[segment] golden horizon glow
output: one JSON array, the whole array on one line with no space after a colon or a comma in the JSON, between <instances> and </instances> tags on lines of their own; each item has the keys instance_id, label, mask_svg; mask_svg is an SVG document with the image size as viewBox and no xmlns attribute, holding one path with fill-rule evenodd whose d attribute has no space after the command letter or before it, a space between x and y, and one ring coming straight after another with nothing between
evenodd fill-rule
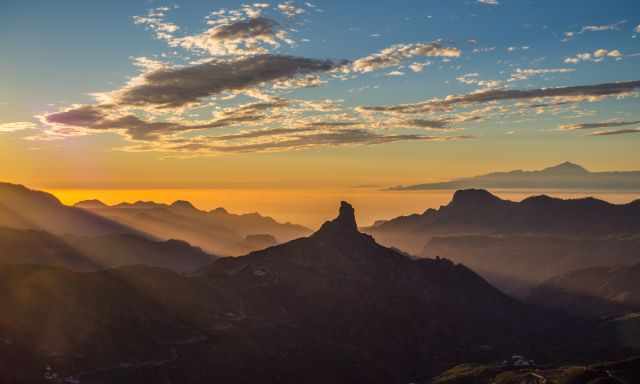
<instances>
[{"instance_id":1,"label":"golden horizon glow","mask_svg":"<svg viewBox=\"0 0 640 384\"><path fill-rule=\"evenodd\" d=\"M279 189L243 188L227 188L223 189L47 189L65 204L72 205L83 200L97 199L109 205L125 202L150 201L169 204L177 200L188 200L200 210L209 210L222 207L235 214L241 214L257 212L265 216L270 216L281 222L290 222L316 229L325 221L334 218L341 200L349 201L356 208L356 215L360 226L371 226L375 221L422 212L429 208L437 208L450 202L454 190L419 191L409 192L385 191L369 188ZM574 198L594 196L613 203L627 203L639 197L638 192L619 192L611 191L595 193L568 191L545 191L553 196L563 198ZM502 198L519 201L529 196L542 193L538 191L500 190L490 191Z\"/></svg>"}]
</instances>

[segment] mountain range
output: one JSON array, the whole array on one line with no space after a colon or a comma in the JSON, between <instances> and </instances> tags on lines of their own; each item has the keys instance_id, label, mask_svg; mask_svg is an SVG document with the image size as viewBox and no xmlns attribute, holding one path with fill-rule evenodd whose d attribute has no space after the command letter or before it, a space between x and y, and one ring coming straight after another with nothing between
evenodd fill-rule
<instances>
[{"instance_id":1,"label":"mountain range","mask_svg":"<svg viewBox=\"0 0 640 384\"><path fill-rule=\"evenodd\" d=\"M542 195L530 197L518 202L500 199L486 190L456 190L450 203L437 209L429 209L421 214L416 214L379 222L363 230L374 236L377 241L421 257L444 257L467 265L503 291L520 298L526 298L531 290L548 279L577 269L602 266L608 267L630 265L640 262L640 199L627 204L612 204L592 198L565 200Z\"/></svg>"},{"instance_id":2,"label":"mountain range","mask_svg":"<svg viewBox=\"0 0 640 384\"><path fill-rule=\"evenodd\" d=\"M613 204L593 198L569 199L559 199L544 195L530 197L518 202L501 199L485 190L471 189L456 191L450 203L437 209L427 209L424 213L398 217L387 221L379 221L373 227L364 228L365 232L372 234L381 243L399 248L415 254L420 254L432 236L457 235L536 234L581 237L599 237L613 235L634 235L640 232L640 199L624 204Z\"/></svg>"},{"instance_id":3,"label":"mountain range","mask_svg":"<svg viewBox=\"0 0 640 384\"><path fill-rule=\"evenodd\" d=\"M64 205L54 196L45 192L33 190L21 185L6 183L0 183L0 226L9 228L42 230L54 234L60 235L71 234L81 236L95 236L115 234L141 234L140 232L127 226L93 214L82 209Z\"/></svg>"},{"instance_id":4,"label":"mountain range","mask_svg":"<svg viewBox=\"0 0 640 384\"><path fill-rule=\"evenodd\" d=\"M307 235L312 232L303 226L287 223L279 223L270 217L266 217L256 213L238 215L227 212L223 207L208 211L202 211L193 206L190 202L179 200L171 204L140 201L133 203L122 203L110 206L96 200L78 202L75 207L129 227L135 228L162 240L181 239L210 253L221 255L236 256Z\"/></svg>"},{"instance_id":5,"label":"mountain range","mask_svg":"<svg viewBox=\"0 0 640 384\"><path fill-rule=\"evenodd\" d=\"M337 217L312 234L302 227L280 223L257 214L233 215L222 209L205 212L182 200L169 205L147 202L109 206L93 199L69 208L50 195L12 184L0 184L0 308L11 308L0 315L0 383L110 383L171 382L364 383L474 383L495 378L531 379L531 373L575 380L575 368L557 365L566 362L624 358L640 350L640 332L636 290L640 201L618 206L594 199L564 200L540 196L513 203L481 190L458 190L448 205L419 214L378 223L362 234L356 225L354 207L343 201ZM495 361L510 361L512 355L525 356L551 367L525 371ZM220 258L185 241L236 251L257 249L246 254ZM528 293L513 299L513 281L527 280ZM614 370L589 366L595 378ZM380 245L378 241L390 242L396 249ZM420 241L414 256L408 253Z\"/></svg>"},{"instance_id":6,"label":"mountain range","mask_svg":"<svg viewBox=\"0 0 640 384\"><path fill-rule=\"evenodd\" d=\"M569 162L564 163L539 170L530 171L518 170L503 172L495 172L478 176L456 179L450 181L393 187L389 190L403 191L478 188L489 189L578 189L589 190L640 190L640 171L625 171L591 172L579 165Z\"/></svg>"},{"instance_id":7,"label":"mountain range","mask_svg":"<svg viewBox=\"0 0 640 384\"><path fill-rule=\"evenodd\" d=\"M519 352L543 361L571 357L617 356L615 343L590 322L579 322L526 305L505 295L468 268L445 259L416 259L377 244L372 237L358 231L352 206L342 202L339 215L310 236L242 256L217 259L197 275L185 276L160 268L134 266L80 273L48 266L24 265L0 265L0 307L13 309L0 316L0 356L6 356L13 365L0 364L0 381L46 382L45 377L67 382L100 383L178 382L187 384L211 382L266 383L401 383L423 381L449 367L467 361L490 362Z\"/></svg>"}]
</instances>

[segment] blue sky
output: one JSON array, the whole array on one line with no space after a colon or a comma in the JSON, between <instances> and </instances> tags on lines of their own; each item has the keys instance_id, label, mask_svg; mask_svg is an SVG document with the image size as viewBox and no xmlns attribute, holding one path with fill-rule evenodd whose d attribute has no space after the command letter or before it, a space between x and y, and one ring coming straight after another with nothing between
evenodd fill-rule
<instances>
[{"instance_id":1,"label":"blue sky","mask_svg":"<svg viewBox=\"0 0 640 384\"><path fill-rule=\"evenodd\" d=\"M473 140L474 155L457 156L472 164L488 160L500 143L509 142L518 164L549 163L570 153L572 160L589 159L590 153L601 153L594 165L633 168L640 164L640 156L631 150L640 136L637 90L640 73L640 2L631 0L609 1L424 0L418 1L331 1L252 3L229 1L107 1L17 1L6 3L0 16L0 82L0 142L34 162L80 143L86 151L109 151L113 157L140 156L182 159L288 152L326 151L343 146L357 159L361 147L391 147L373 150L381 157L397 151L415 151L444 141L453 152L469 153L462 141ZM528 144L549 141L550 153L522 155ZM169 89L153 77L159 73L180 85L179 93L161 94ZM509 91L540 91L513 99ZM550 88L568 89L553 97L545 92ZM608 159L603 146L610 146L616 154ZM589 89L568 90L572 86L594 86ZM420 161L436 160L421 152ZM236 66L246 71L234 79ZM397 161L398 168L416 166ZM281 71L261 79L271 69ZM402 111L392 107L411 103ZM477 94L491 96L478 102ZM458 102L441 102L455 96Z\"/></svg>"}]
</instances>

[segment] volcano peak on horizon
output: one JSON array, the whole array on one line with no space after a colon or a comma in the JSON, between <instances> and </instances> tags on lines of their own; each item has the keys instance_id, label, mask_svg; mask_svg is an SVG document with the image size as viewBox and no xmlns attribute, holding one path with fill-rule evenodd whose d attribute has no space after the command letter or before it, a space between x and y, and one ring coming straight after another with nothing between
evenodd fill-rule
<instances>
[{"instance_id":1,"label":"volcano peak on horizon","mask_svg":"<svg viewBox=\"0 0 640 384\"><path fill-rule=\"evenodd\" d=\"M593 172L578 164L568 161L538 170L517 170L498 172L492 172L476 176L459 178L443 182L428 183L394 187L389 189L393 191L460 189L478 188L485 189L518 189L522 188L545 189L573 189L596 190L640 190L640 171L615 171Z\"/></svg>"}]
</instances>

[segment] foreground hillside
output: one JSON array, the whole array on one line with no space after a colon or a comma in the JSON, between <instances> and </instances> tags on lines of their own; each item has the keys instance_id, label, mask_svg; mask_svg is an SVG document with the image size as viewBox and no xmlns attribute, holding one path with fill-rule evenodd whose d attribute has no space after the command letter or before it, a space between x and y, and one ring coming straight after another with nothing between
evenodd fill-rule
<instances>
[{"instance_id":1,"label":"foreground hillside","mask_svg":"<svg viewBox=\"0 0 640 384\"><path fill-rule=\"evenodd\" d=\"M640 357L616 362L607 362L588 365L549 366L541 367L512 365L510 361L503 364L491 365L469 364L460 365L446 371L430 382L432 384L548 384L554 383L589 384L627 384L636 383L640 375Z\"/></svg>"},{"instance_id":2,"label":"foreground hillside","mask_svg":"<svg viewBox=\"0 0 640 384\"><path fill-rule=\"evenodd\" d=\"M416 260L381 245L357 230L352 207L343 202L339 216L311 236L240 257L219 259L197 276L187 277L159 268L131 267L84 273L48 267L22 265L0 267L0 307L15 309L0 316L0 338L6 341L0 352L10 356L13 366L0 365L0 381L36 382L46 375L86 383L129 383L152 382L204 383L214 382L237 383L403 383L430 377L454 365L468 361L491 362L519 353L544 361L624 355L610 335L593 327L591 322L575 321L527 306L504 295L466 267L441 259Z\"/></svg>"}]
</instances>

